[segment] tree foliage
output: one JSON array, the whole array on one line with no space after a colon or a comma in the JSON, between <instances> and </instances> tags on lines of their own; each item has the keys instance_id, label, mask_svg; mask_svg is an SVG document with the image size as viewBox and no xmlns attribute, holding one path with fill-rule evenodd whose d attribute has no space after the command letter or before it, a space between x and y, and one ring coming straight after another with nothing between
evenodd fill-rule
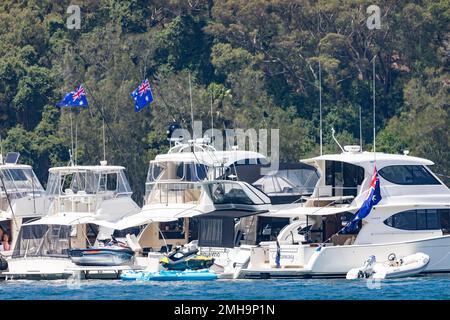
<instances>
[{"instance_id":1,"label":"tree foliage","mask_svg":"<svg viewBox=\"0 0 450 320\"><path fill-rule=\"evenodd\" d=\"M0 5L0 129L4 150L21 152L23 161L33 165L41 180L46 180L48 167L67 163L71 146L70 130L76 131L78 146L76 154L79 163L92 164L102 159L102 120L106 120L106 157L109 163L126 165L136 199L141 200L148 161L167 148L166 127L173 119L189 129L191 125L189 82L191 77L192 100L196 120L202 121L205 129L209 128L212 115L215 129L231 128L280 129L280 150L282 159L292 161L318 154L319 147L319 62L322 72L324 147L325 152L338 152L337 147L331 138L331 127L335 128L341 143L359 143L359 109L362 114L363 145L366 150L372 147L372 59L376 58L376 84L378 149L396 153L408 149L414 155L427 157L435 161L439 172L450 175L448 126L449 122L448 92L450 3L446 0L426 0L415 2L387 0L379 3L382 13L380 30L368 30L366 25L368 1L246 0L169 0L142 1L132 0L83 0L77 2L81 9L81 30L69 30L66 25L68 1L4 0ZM86 110L59 110L53 106L65 94L81 83L86 87L90 107ZM150 108L134 114L130 93L143 78L149 78L155 99Z\"/></svg>"}]
</instances>

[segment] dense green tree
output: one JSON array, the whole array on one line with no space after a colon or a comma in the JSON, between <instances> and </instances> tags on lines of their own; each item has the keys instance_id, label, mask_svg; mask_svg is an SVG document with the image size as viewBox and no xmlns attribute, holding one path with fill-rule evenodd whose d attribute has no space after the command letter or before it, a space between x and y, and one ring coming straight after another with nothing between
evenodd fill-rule
<instances>
[{"instance_id":1,"label":"dense green tree","mask_svg":"<svg viewBox=\"0 0 450 320\"><path fill-rule=\"evenodd\" d=\"M245 0L153 0L81 0L77 2L81 9L81 29L69 30L66 26L68 1L6 0L0 3L0 133L5 151L21 151L22 161L34 165L40 180L45 180L49 166L67 164L72 146L71 131L76 135L77 148L73 152L79 164L98 163L103 157L102 126L105 119L106 158L110 164L126 165L136 200L141 201L148 162L157 154L167 150L166 126L174 120L189 129L192 125L190 87L195 120L202 122L204 129L208 129L212 119L216 129L279 129L281 158L287 161L317 155L319 151L319 63L321 68L324 141L324 152L340 152L331 135L331 127L342 144L359 144L359 109L362 114L362 137L364 150L372 149L372 59L376 58L377 149L396 153L408 149L412 154L427 157L436 162L438 172L450 176L448 127L449 123L448 91L450 3L446 0L425 0L417 2L387 0L379 3L382 13L380 30L368 30L366 25L368 1ZM57 109L55 103L81 83L85 85L90 108L79 110ZM155 100L150 107L135 114L130 93L145 78L149 79Z\"/></svg>"}]
</instances>

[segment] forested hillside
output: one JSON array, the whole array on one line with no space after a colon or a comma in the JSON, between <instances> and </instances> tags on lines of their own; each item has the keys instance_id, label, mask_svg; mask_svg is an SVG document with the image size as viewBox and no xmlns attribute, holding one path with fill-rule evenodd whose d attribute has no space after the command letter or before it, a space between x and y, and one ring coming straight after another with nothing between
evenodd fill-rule
<instances>
[{"instance_id":1,"label":"forested hillside","mask_svg":"<svg viewBox=\"0 0 450 320\"><path fill-rule=\"evenodd\" d=\"M325 153L338 150L331 138L331 127L335 127L340 143L359 144L359 107L362 111L364 150L372 148L372 58L376 55L377 151L400 152L407 148L411 155L423 156L436 162L435 172L450 176L449 102L450 2L446 0L405 1L399 0L380 1L241 0L78 0L81 11L81 29L68 29L66 25L68 1L38 0L2 0L0 4L0 130L4 151L20 151L23 162L33 165L40 179L45 181L48 167L68 163L70 143L70 110L56 108L55 103L81 83L86 87L89 109L71 111L77 119L79 146L77 156L79 164L98 163L102 156L101 126L103 113L107 123L107 158L109 163L125 165L137 200L142 196L148 161L161 151L167 150L166 125L174 119L186 127L190 127L189 71L193 82L192 94L196 120L202 120L206 129L210 121L210 97L213 97L215 128L279 128L281 158L292 161L319 154L319 108L318 69L320 60L322 72ZM130 94L144 78L149 78L155 101L141 112L135 114ZM381 29L368 30L366 7L375 3L381 7Z\"/></svg>"}]
</instances>

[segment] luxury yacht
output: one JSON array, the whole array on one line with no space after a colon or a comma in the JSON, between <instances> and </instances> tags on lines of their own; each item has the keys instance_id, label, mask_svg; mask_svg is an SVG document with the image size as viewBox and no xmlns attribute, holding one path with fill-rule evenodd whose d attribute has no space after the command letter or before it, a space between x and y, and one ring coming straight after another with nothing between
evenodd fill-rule
<instances>
[{"instance_id":1,"label":"luxury yacht","mask_svg":"<svg viewBox=\"0 0 450 320\"><path fill-rule=\"evenodd\" d=\"M184 143L178 142L165 154L157 155L150 163L147 178L144 205L140 213L125 218L109 227L116 229L115 236L126 237L130 246L134 248L138 256L168 252L174 247L186 245L191 248L195 247L206 254L215 258L219 269L228 264L239 250L235 248L241 245L255 245L262 241L274 240L280 230L291 222L291 217L271 214L272 211L299 206L306 195L311 195L318 177L317 170L312 166L305 164L280 164L279 168L263 175L261 169L270 167L267 160L262 154L233 148L227 151L217 151L206 141L199 139Z\"/></svg>"},{"instance_id":2,"label":"luxury yacht","mask_svg":"<svg viewBox=\"0 0 450 320\"><path fill-rule=\"evenodd\" d=\"M424 272L450 272L450 237L449 233L450 203L450 190L429 168L434 162L421 158L405 155L365 152L361 152L358 146L346 146L342 154L329 154L301 161L317 168L320 175L312 195L306 198L302 206L284 209L271 213L294 218L302 217L306 218L306 224L295 220L280 231L276 241L263 243L248 250L249 257L239 269L234 269L235 277L245 278L338 276L344 276L351 269L362 265L369 256L374 255L378 261L387 261L389 255L393 254L398 258L419 252L429 255L430 261ZM355 230L349 231L342 228L348 225L367 198L375 166L378 171L381 199L372 209L369 215L360 221Z\"/></svg>"},{"instance_id":3,"label":"luxury yacht","mask_svg":"<svg viewBox=\"0 0 450 320\"><path fill-rule=\"evenodd\" d=\"M143 209L139 214L126 218L114 225L118 236L130 233L137 236L137 244L146 251L158 251L165 252L176 246L181 246L198 238L198 220L193 218L214 211L217 215L219 210L252 212L261 210L252 207L259 204L270 204L270 200L265 194L249 184L239 179L233 167L240 165L252 163L260 165L265 162L265 157L259 153L239 150L217 151L208 143L203 141L190 141L186 143L176 143L167 154L160 154L150 161L146 184L146 190Z\"/></svg>"},{"instance_id":4,"label":"luxury yacht","mask_svg":"<svg viewBox=\"0 0 450 320\"><path fill-rule=\"evenodd\" d=\"M22 224L11 258L8 262L8 271L2 274L8 278L55 278L68 277L74 273L70 270L76 267L69 257L69 250L87 248L93 246L98 246L100 240L110 239L114 230L110 229L105 226L124 217L135 214L140 211L139 206L131 199L132 192L127 180L124 167L107 165L105 160L101 165L93 166L80 166L76 165L50 168L45 198L46 204L46 215L39 219Z\"/></svg>"},{"instance_id":5,"label":"luxury yacht","mask_svg":"<svg viewBox=\"0 0 450 320\"><path fill-rule=\"evenodd\" d=\"M0 154L0 224L3 230L8 233L13 248L16 241L20 226L31 219L35 219L38 217L42 217L45 213L44 189L37 178L31 166L17 163L19 158L19 153L12 152L7 154L5 158ZM2 255L9 255L9 252L1 251Z\"/></svg>"}]
</instances>

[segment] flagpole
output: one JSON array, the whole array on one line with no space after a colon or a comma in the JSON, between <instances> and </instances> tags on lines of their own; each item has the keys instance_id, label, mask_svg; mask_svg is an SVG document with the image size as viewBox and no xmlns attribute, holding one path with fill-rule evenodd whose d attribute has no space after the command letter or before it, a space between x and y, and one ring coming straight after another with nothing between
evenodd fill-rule
<instances>
[{"instance_id":1,"label":"flagpole","mask_svg":"<svg viewBox=\"0 0 450 320\"><path fill-rule=\"evenodd\" d=\"M375 69L376 55L375 55L372 61L373 63L373 76L372 74L373 82L372 86L373 88L373 150L375 154L376 152L376 102L375 91L376 93L375 86L376 83L375 78Z\"/></svg>"},{"instance_id":2,"label":"flagpole","mask_svg":"<svg viewBox=\"0 0 450 320\"><path fill-rule=\"evenodd\" d=\"M75 117L75 146L74 157L75 165L77 165L77 159L78 143L78 124L77 120L78 116L77 114Z\"/></svg>"},{"instance_id":3,"label":"flagpole","mask_svg":"<svg viewBox=\"0 0 450 320\"><path fill-rule=\"evenodd\" d=\"M71 140L71 157L70 162L71 160L71 165L74 165L73 157L74 147L73 130L73 121L72 110L69 110L70 118L70 122Z\"/></svg>"}]
</instances>

